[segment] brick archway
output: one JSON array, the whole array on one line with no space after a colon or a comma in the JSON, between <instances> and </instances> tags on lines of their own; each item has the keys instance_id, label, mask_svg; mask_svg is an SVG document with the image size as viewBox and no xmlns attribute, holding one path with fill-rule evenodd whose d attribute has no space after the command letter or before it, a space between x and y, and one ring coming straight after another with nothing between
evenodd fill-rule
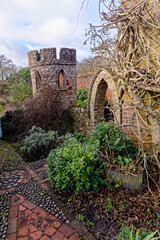
<instances>
[{"instance_id":1,"label":"brick archway","mask_svg":"<svg viewBox=\"0 0 160 240\"><path fill-rule=\"evenodd\" d=\"M112 106L112 109L114 113L114 122L116 123L120 123L120 115L119 98L117 89L116 84L112 77L108 71L104 69L100 69L94 77L91 84L89 93L88 102L88 113L91 120L93 124L93 126L95 126L104 119L104 103L106 92L107 90L110 94L109 98Z\"/></svg>"}]
</instances>

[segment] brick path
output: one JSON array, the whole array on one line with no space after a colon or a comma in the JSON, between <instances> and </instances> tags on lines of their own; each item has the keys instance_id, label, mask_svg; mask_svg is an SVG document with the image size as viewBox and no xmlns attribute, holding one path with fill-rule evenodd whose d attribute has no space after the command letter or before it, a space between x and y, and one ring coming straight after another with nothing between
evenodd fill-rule
<instances>
[{"instance_id":1,"label":"brick path","mask_svg":"<svg viewBox=\"0 0 160 240\"><path fill-rule=\"evenodd\" d=\"M80 240L80 239L75 229L68 224L66 224L59 220L57 218L34 203L25 199L22 195L15 193L16 187L12 187L8 189L0 190L0 194L7 192L11 192L11 202L9 212L8 223L7 236L6 240L39 240L37 239L43 240L47 240L51 239L56 240ZM41 186L43 189L48 190L48 187L45 182L48 179L41 179L33 169L27 164L23 163L24 170L10 170L13 172L20 172L24 176L23 180L20 184L22 185L27 182L30 177L34 178ZM42 169L48 167L45 164ZM6 152L6 147L5 150ZM6 160L2 161L3 162Z\"/></svg>"}]
</instances>

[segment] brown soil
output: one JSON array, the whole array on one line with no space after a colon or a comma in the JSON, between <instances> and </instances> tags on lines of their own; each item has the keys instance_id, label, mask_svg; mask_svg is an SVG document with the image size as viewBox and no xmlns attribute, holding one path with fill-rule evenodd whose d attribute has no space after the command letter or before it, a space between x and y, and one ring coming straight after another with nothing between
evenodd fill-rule
<instances>
[{"instance_id":1,"label":"brown soil","mask_svg":"<svg viewBox=\"0 0 160 240\"><path fill-rule=\"evenodd\" d=\"M142 189L136 190L131 190L125 189L121 187L117 188L113 187L110 191L107 187L103 187L97 192L93 191L82 194L84 195L62 192L57 190L50 186L54 194L65 204L65 208L68 213L76 216L81 213L84 217L84 223L95 237L97 239L103 240L108 239L113 240L119 232L122 225L129 226L129 227L133 226L135 230L139 228L143 231L149 232L150 231L160 230L160 192L152 186L152 192L150 192L146 185L143 185Z\"/></svg>"}]
</instances>

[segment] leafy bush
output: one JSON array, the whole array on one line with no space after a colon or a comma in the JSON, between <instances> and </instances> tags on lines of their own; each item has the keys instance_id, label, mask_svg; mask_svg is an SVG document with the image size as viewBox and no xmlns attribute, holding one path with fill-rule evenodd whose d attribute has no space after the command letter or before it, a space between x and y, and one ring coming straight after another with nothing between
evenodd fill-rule
<instances>
[{"instance_id":1,"label":"leafy bush","mask_svg":"<svg viewBox=\"0 0 160 240\"><path fill-rule=\"evenodd\" d=\"M12 103L21 104L24 99L32 96L32 89L31 87L25 80L21 79L19 81L11 84L9 84L9 101Z\"/></svg>"},{"instance_id":2,"label":"leafy bush","mask_svg":"<svg viewBox=\"0 0 160 240\"><path fill-rule=\"evenodd\" d=\"M88 137L81 133L75 132L74 131L74 136L77 140L78 141L83 143L84 142L89 140L89 137Z\"/></svg>"},{"instance_id":3,"label":"leafy bush","mask_svg":"<svg viewBox=\"0 0 160 240\"><path fill-rule=\"evenodd\" d=\"M102 122L94 129L91 135L93 141L98 140L99 140L99 145L98 147L101 152L107 157L110 163L114 164L118 164L119 167L124 168L135 170L134 168L134 164L133 160L136 160L137 152L138 154L138 149L133 143L130 138L122 134L122 130L114 125L106 122Z\"/></svg>"},{"instance_id":4,"label":"leafy bush","mask_svg":"<svg viewBox=\"0 0 160 240\"><path fill-rule=\"evenodd\" d=\"M92 188L98 189L98 185L102 180L101 175L102 171L100 169L101 161L96 155L98 144L96 140L93 145L90 142L82 144L72 137L60 147L51 151L48 157L48 173L51 183L55 183L56 188L63 190L71 190L77 192L83 192L88 190Z\"/></svg>"},{"instance_id":5,"label":"leafy bush","mask_svg":"<svg viewBox=\"0 0 160 240\"><path fill-rule=\"evenodd\" d=\"M24 146L25 147L21 148L21 154L22 152L26 153L25 152L30 156L37 157L41 155L42 153L44 154L50 150L51 148L55 147L60 139L59 140L58 133L54 131L45 132L47 131L41 129L41 128L34 126L33 126L31 130L29 132L29 136L26 136L24 140Z\"/></svg>"},{"instance_id":6,"label":"leafy bush","mask_svg":"<svg viewBox=\"0 0 160 240\"><path fill-rule=\"evenodd\" d=\"M87 108L88 96L88 89L78 89L77 92L77 107L83 108Z\"/></svg>"},{"instance_id":7,"label":"leafy bush","mask_svg":"<svg viewBox=\"0 0 160 240\"><path fill-rule=\"evenodd\" d=\"M28 67L23 67L25 68L21 68L18 73L20 77L22 77L24 79L29 79L31 77L30 68Z\"/></svg>"}]
</instances>

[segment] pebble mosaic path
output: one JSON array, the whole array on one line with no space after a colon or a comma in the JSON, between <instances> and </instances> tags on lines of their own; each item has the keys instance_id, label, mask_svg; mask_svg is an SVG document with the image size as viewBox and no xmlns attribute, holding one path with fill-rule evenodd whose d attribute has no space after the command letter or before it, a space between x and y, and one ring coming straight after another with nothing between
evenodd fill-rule
<instances>
[{"instance_id":1,"label":"pebble mosaic path","mask_svg":"<svg viewBox=\"0 0 160 240\"><path fill-rule=\"evenodd\" d=\"M94 240L93 236L76 220L70 222L65 215L62 210L58 208L52 196L50 196L48 187L46 183L47 179L47 167L46 160L41 160L35 163L28 164L24 163L20 157L9 144L4 145L0 142L0 239L11 240L50 240L48 239L57 240L78 240L82 239L90 240Z\"/></svg>"}]
</instances>

